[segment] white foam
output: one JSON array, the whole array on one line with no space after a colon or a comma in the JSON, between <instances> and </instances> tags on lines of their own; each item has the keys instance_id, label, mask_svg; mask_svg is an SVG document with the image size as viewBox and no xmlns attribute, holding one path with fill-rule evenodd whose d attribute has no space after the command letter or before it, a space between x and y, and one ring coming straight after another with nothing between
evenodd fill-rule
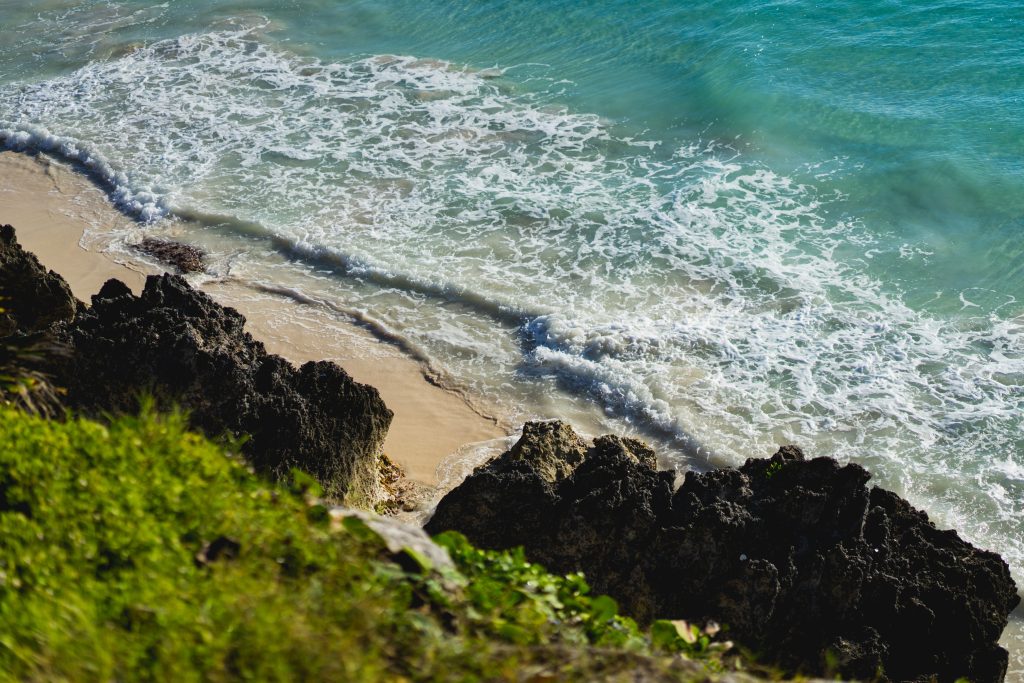
<instances>
[{"instance_id":1,"label":"white foam","mask_svg":"<svg viewBox=\"0 0 1024 683\"><path fill-rule=\"evenodd\" d=\"M0 121L0 145L16 151L46 152L67 161L80 164L102 185L108 190L112 201L122 210L144 222L153 221L167 215L169 211L164 199L150 190L137 188L133 185L128 173L118 170L90 145L65 136L55 135L44 127L31 124L13 124Z\"/></svg>"}]
</instances>

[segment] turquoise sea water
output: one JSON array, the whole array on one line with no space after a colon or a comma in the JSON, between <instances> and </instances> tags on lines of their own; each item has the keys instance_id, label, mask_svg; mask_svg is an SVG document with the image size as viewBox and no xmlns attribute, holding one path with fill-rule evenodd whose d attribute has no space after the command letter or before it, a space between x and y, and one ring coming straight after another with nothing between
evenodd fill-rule
<instances>
[{"instance_id":1,"label":"turquoise sea water","mask_svg":"<svg viewBox=\"0 0 1024 683\"><path fill-rule=\"evenodd\" d=\"M434 371L513 423L529 417L563 417L652 439L682 468L734 463L788 442L868 466L877 483L896 490L974 542L1004 554L1021 584L1024 568L1024 6L1017 2L775 1L436 2L315 0L286 2L0 2L0 135L6 145L85 163L123 209L144 221L136 231L173 231L214 251L217 273L287 292L337 314L371 320L428 360Z\"/></svg>"}]
</instances>

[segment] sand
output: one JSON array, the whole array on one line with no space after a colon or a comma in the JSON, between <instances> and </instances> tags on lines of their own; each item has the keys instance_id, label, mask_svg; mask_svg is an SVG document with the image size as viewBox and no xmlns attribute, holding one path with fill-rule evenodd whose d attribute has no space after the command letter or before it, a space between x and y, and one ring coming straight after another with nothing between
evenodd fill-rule
<instances>
[{"instance_id":1,"label":"sand","mask_svg":"<svg viewBox=\"0 0 1024 683\"><path fill-rule=\"evenodd\" d=\"M311 360L329 360L337 362L358 381L375 386L395 416L383 450L414 479L427 484L437 484L438 470L450 456L468 444L495 440L506 436L493 419L479 413L461 397L430 382L420 364L393 345L379 339L360 326L287 298L253 289L235 280L198 280L200 287L223 305L233 306L247 317L247 330L266 345L268 350L298 364ZM108 278L120 278L138 294L146 276L159 271L150 264L124 256L105 253L91 239L87 249L83 241L86 229L91 226L121 230L132 227L133 220L116 210L104 194L86 176L42 156L30 156L13 152L0 152L0 222L15 226L20 244L37 255L45 266L63 275L78 298L86 302Z\"/></svg>"},{"instance_id":2,"label":"sand","mask_svg":"<svg viewBox=\"0 0 1024 683\"><path fill-rule=\"evenodd\" d=\"M21 246L37 255L45 266L61 274L68 282L76 297L87 302L108 278L119 278L138 293L143 286L145 275L139 271L114 262L102 254L82 249L79 244L86 226L92 224L122 227L132 220L114 209L108 202L104 193L85 178L47 161L44 157L8 152L0 152L0 223L14 225Z\"/></svg>"}]
</instances>

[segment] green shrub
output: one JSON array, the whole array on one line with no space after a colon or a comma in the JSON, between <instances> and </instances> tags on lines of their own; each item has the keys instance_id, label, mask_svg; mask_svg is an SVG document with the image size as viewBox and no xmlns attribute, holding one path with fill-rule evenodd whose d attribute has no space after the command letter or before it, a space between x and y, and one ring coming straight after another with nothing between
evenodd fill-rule
<instances>
[{"instance_id":1,"label":"green shrub","mask_svg":"<svg viewBox=\"0 0 1024 683\"><path fill-rule=\"evenodd\" d=\"M118 417L105 424L77 418L58 423L0 406L0 678L10 680L261 680L555 680L632 679L639 670L646 680L692 680L708 673L673 654L687 647L662 643L655 649L631 620L618 616L614 600L590 596L582 576L556 577L525 561L521 553L480 552L454 533L438 539L452 554L457 570L438 571L413 551L394 558L366 525L356 520L335 524L306 478L298 474L290 486L277 486L255 477L240 460L187 429L182 414L159 416L146 407L138 417Z\"/></svg>"},{"instance_id":2,"label":"green shrub","mask_svg":"<svg viewBox=\"0 0 1024 683\"><path fill-rule=\"evenodd\" d=\"M507 639L520 644L545 644L560 642L642 650L648 644L632 619L619 616L617 603L608 596L591 597L583 575L578 573L562 577L549 574L540 566L527 562L521 548L505 552L485 551L474 548L460 533L446 532L434 540L446 548L468 583L465 592L469 606L467 611L474 623L496 630Z\"/></svg>"}]
</instances>

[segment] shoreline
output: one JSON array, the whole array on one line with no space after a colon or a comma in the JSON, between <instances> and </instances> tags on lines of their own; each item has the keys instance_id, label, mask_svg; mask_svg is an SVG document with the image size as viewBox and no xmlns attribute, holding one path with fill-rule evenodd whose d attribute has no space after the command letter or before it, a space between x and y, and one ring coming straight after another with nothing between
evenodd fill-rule
<instances>
[{"instance_id":1,"label":"shoreline","mask_svg":"<svg viewBox=\"0 0 1024 683\"><path fill-rule=\"evenodd\" d=\"M467 445L484 442L504 443L508 435L491 420L477 412L459 396L431 382L421 365L393 345L374 336L365 328L288 297L245 285L241 280L209 278L194 284L222 304L239 310L248 319L246 329L269 350L298 365L309 360L332 360L345 369L356 381L374 386L396 415L383 450L404 468L409 478L435 487L457 485L466 468L456 455ZM103 253L80 246L89 224L110 225L113 229L129 228L137 223L113 208L104 192L83 175L43 156L0 151L0 222L14 225L24 247L38 256L43 265L64 275L77 298L87 301L109 277L119 278L138 294L147 275L159 272L142 260L123 262ZM1024 607L1017 608L1001 638L1013 657L1007 681L1024 680L1024 674L1013 665L1024 639Z\"/></svg>"},{"instance_id":2,"label":"shoreline","mask_svg":"<svg viewBox=\"0 0 1024 683\"><path fill-rule=\"evenodd\" d=\"M430 381L420 364L393 345L381 340L362 327L283 296L255 290L238 281L213 279L195 284L221 304L235 308L247 318L246 330L265 345L267 351L281 356L296 365L312 360L334 360L358 382L375 387L395 415L383 451L403 468L410 479L432 486L439 484L439 468L468 444L502 440L508 436L495 420L481 415L459 396ZM81 174L53 162L43 156L4 151L0 153L0 222L13 224L25 249L36 254L44 266L63 275L77 298L87 302L108 278L118 278L139 294L147 276L159 271L142 261L126 263L80 245L90 223L125 228L136 223L112 206L105 192Z\"/></svg>"}]
</instances>

